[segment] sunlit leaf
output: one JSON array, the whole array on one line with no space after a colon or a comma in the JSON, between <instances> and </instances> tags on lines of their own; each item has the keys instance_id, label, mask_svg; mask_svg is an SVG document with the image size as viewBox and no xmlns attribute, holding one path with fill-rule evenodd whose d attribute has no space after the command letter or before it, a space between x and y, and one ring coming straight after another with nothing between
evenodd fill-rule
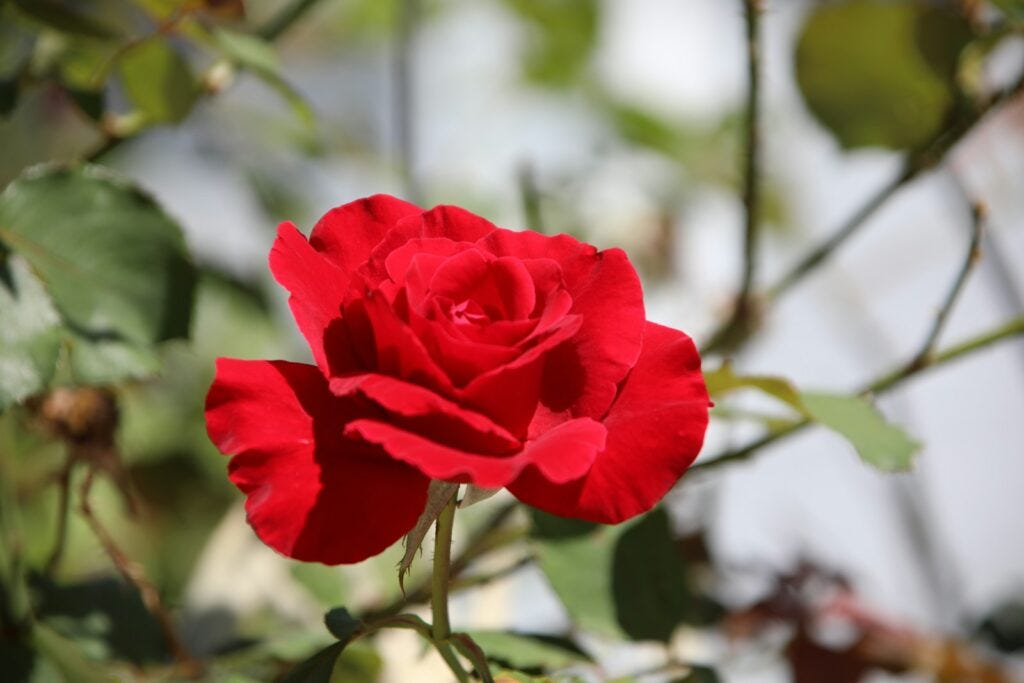
<instances>
[{"instance_id":1,"label":"sunlit leaf","mask_svg":"<svg viewBox=\"0 0 1024 683\"><path fill-rule=\"evenodd\" d=\"M60 320L41 282L35 277L22 257L5 253L0 249L0 351L0 410L20 401L45 387L53 375L60 344Z\"/></svg>"},{"instance_id":2,"label":"sunlit leaf","mask_svg":"<svg viewBox=\"0 0 1024 683\"><path fill-rule=\"evenodd\" d=\"M667 514L659 507L649 513L622 534L615 546L613 568L613 588L617 619L623 630L633 639L668 641L676 627L683 622L692 597L688 590L686 572L682 559L674 544Z\"/></svg>"},{"instance_id":3,"label":"sunlit leaf","mask_svg":"<svg viewBox=\"0 0 1024 683\"><path fill-rule=\"evenodd\" d=\"M760 375L736 375L730 362L725 362L717 369L703 373L709 394L714 398L742 388L755 388L780 400L802 413L804 410L799 393L788 380L779 377Z\"/></svg>"},{"instance_id":4,"label":"sunlit leaf","mask_svg":"<svg viewBox=\"0 0 1024 683\"><path fill-rule=\"evenodd\" d=\"M197 82L187 62L165 38L159 36L144 41L125 51L118 59L118 71L125 91L131 101L151 122L178 123L188 115L200 92Z\"/></svg>"},{"instance_id":5,"label":"sunlit leaf","mask_svg":"<svg viewBox=\"0 0 1024 683\"><path fill-rule=\"evenodd\" d=\"M800 395L810 417L844 436L854 447L861 458L867 463L885 471L902 471L910 468L913 456L920 448L920 444L911 438L901 429L886 420L877 409L861 397L804 392Z\"/></svg>"},{"instance_id":6,"label":"sunlit leaf","mask_svg":"<svg viewBox=\"0 0 1024 683\"><path fill-rule=\"evenodd\" d=\"M150 197L124 179L96 166L76 168L42 167L28 171L9 185L0 197L0 242L23 256L30 263L46 287L63 318L82 337L143 345L188 335L195 271L188 258L181 230Z\"/></svg>"},{"instance_id":7,"label":"sunlit leaf","mask_svg":"<svg viewBox=\"0 0 1024 683\"><path fill-rule=\"evenodd\" d=\"M841 2L817 5L804 26L796 49L796 74L801 93L812 112L838 139L844 147L880 146L898 149L912 148L931 138L942 126L954 102L953 73L945 73L964 45L962 23L950 9L928 10L923 3L891 2L884 0L848 0Z\"/></svg>"}]
</instances>

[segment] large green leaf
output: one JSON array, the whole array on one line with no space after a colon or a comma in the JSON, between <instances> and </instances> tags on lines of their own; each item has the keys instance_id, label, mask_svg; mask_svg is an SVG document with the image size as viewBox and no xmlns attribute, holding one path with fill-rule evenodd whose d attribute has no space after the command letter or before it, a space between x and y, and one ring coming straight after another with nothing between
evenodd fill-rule
<instances>
[{"instance_id":1,"label":"large green leaf","mask_svg":"<svg viewBox=\"0 0 1024 683\"><path fill-rule=\"evenodd\" d=\"M887 421L876 408L864 399L859 397L806 392L800 395L810 417L844 436L853 446L864 461L884 471L902 471L910 468L913 456L920 448L920 444L908 436L903 430Z\"/></svg>"},{"instance_id":2,"label":"large green leaf","mask_svg":"<svg viewBox=\"0 0 1024 683\"><path fill-rule=\"evenodd\" d=\"M886 0L847 0L816 6L804 26L796 50L796 73L799 86L808 107L845 147L880 146L898 149L914 148L941 130L955 99L954 75L951 69L970 34L961 19L950 9L928 9L923 3L893 2Z\"/></svg>"},{"instance_id":3,"label":"large green leaf","mask_svg":"<svg viewBox=\"0 0 1024 683\"><path fill-rule=\"evenodd\" d=\"M187 254L181 230L149 197L125 180L99 167L87 166L79 168L46 167L30 170L9 185L0 197L0 242L23 256L34 268L69 327L79 336L97 342L121 342L144 347L165 339L185 337L188 333L196 274Z\"/></svg>"},{"instance_id":4,"label":"large green leaf","mask_svg":"<svg viewBox=\"0 0 1024 683\"><path fill-rule=\"evenodd\" d=\"M633 639L668 641L676 627L684 621L692 597L688 589L686 571L681 557L675 546L666 512L660 506L648 514L622 534L615 548L613 568L613 588L617 618L623 630Z\"/></svg>"},{"instance_id":5,"label":"large green leaf","mask_svg":"<svg viewBox=\"0 0 1024 683\"><path fill-rule=\"evenodd\" d=\"M41 284L22 257L0 252L0 355L0 410L20 401L44 388L53 375L60 344L60 318Z\"/></svg>"},{"instance_id":6,"label":"large green leaf","mask_svg":"<svg viewBox=\"0 0 1024 683\"><path fill-rule=\"evenodd\" d=\"M186 61L164 37L156 37L139 43L123 53L118 62L118 71L125 91L131 101L146 117L149 122L168 123L178 123L187 116L199 95L199 86Z\"/></svg>"},{"instance_id":7,"label":"large green leaf","mask_svg":"<svg viewBox=\"0 0 1024 683\"><path fill-rule=\"evenodd\" d=\"M622 632L616 620L616 610L612 595L612 575L615 544L624 527L600 527L588 534L534 541L539 566L572 618L579 626L598 634L611 637L622 637Z\"/></svg>"}]
</instances>

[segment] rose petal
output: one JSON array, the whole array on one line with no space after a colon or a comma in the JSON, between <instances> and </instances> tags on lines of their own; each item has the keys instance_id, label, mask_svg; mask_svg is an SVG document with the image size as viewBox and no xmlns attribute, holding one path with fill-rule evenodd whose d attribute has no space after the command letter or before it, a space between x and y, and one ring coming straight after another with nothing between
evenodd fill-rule
<instances>
[{"instance_id":1,"label":"rose petal","mask_svg":"<svg viewBox=\"0 0 1024 683\"><path fill-rule=\"evenodd\" d=\"M618 384L635 364L640 352L645 319L641 285L635 270L622 250L616 249L600 251L567 235L550 237L535 233L497 229L478 242L480 247L500 256L553 259L560 264L565 285L573 300L572 313L582 315L583 324L573 344L576 350L575 357L566 356L574 365L571 372L555 373L545 371L542 401L554 411L576 416L601 417L616 395Z\"/></svg>"},{"instance_id":2,"label":"rose petal","mask_svg":"<svg viewBox=\"0 0 1024 683\"><path fill-rule=\"evenodd\" d=\"M317 364L326 375L349 372L359 368L360 364L348 343L347 334L336 323L341 316L341 304L345 296L349 279L337 266L315 250L292 223L281 223L269 257L269 266L276 280L290 293L289 304L297 324L308 343ZM329 325L333 331L329 342L324 342Z\"/></svg>"},{"instance_id":3,"label":"rose petal","mask_svg":"<svg viewBox=\"0 0 1024 683\"><path fill-rule=\"evenodd\" d=\"M420 472L393 460L372 445L342 437L342 424L365 414L354 400L332 397L323 376L314 366L280 361L246 361L222 358L217 361L217 374L206 400L206 417L209 436L221 451L231 456L229 477L247 496L246 507L249 523L264 543L293 558L330 564L353 563L379 553L411 529L424 507L428 481Z\"/></svg>"},{"instance_id":4,"label":"rose petal","mask_svg":"<svg viewBox=\"0 0 1024 683\"><path fill-rule=\"evenodd\" d=\"M645 329L642 353L603 422L608 431L607 447L598 456L588 474L580 480L564 485L556 485L535 471L527 470L508 488L519 500L557 515L604 523L618 523L651 509L675 483L700 452L708 419L709 399L700 368L700 359L690 338L678 331L648 322Z\"/></svg>"},{"instance_id":5,"label":"rose petal","mask_svg":"<svg viewBox=\"0 0 1024 683\"><path fill-rule=\"evenodd\" d=\"M545 356L578 333L582 323L580 316L568 315L555 324L528 349L511 362L477 377L458 392L462 400L491 417L519 438L525 437L531 420L537 409L541 390L542 375L546 361Z\"/></svg>"},{"instance_id":6,"label":"rose petal","mask_svg":"<svg viewBox=\"0 0 1024 683\"><path fill-rule=\"evenodd\" d=\"M347 275L353 274L369 257L373 250L395 226L401 219L424 213L419 207L388 195L380 194L357 200L328 211L318 222L311 233L309 241L313 248L322 253Z\"/></svg>"},{"instance_id":7,"label":"rose petal","mask_svg":"<svg viewBox=\"0 0 1024 683\"><path fill-rule=\"evenodd\" d=\"M521 451L512 455L498 456L473 453L446 446L388 423L370 419L355 420L346 426L345 435L361 438L381 446L393 457L417 468L430 478L463 483L470 483L487 488L501 487L513 480L530 465L543 476L559 482L577 479L589 470L598 451L605 445L606 429L599 423L586 417L564 423L546 434L540 440L526 443Z\"/></svg>"},{"instance_id":8,"label":"rose petal","mask_svg":"<svg viewBox=\"0 0 1024 683\"><path fill-rule=\"evenodd\" d=\"M439 206L418 215L409 215L397 222L394 228L385 234L380 243L374 248L366 265L362 270L369 284L375 285L389 276L385 263L388 256L395 250L411 240L437 238L446 238L455 242L476 242L497 228L490 222L461 208L452 206Z\"/></svg>"},{"instance_id":9,"label":"rose petal","mask_svg":"<svg viewBox=\"0 0 1024 683\"><path fill-rule=\"evenodd\" d=\"M505 454L520 450L523 444L506 430L484 415L452 402L423 387L391 377L377 374L362 374L348 377L331 379L330 389L336 396L348 396L359 393L380 406L401 421L405 418L413 418L423 425L417 431L439 442L475 452Z\"/></svg>"}]
</instances>

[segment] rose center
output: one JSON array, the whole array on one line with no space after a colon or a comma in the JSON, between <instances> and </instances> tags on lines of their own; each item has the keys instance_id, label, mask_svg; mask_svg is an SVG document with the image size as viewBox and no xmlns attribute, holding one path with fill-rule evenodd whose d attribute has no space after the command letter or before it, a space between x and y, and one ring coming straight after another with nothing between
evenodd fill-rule
<instances>
[{"instance_id":1,"label":"rose center","mask_svg":"<svg viewBox=\"0 0 1024 683\"><path fill-rule=\"evenodd\" d=\"M464 300L464 301L452 304L449 310L449 315L454 323L464 325L482 325L491 321L490 317L477 302L470 300Z\"/></svg>"}]
</instances>

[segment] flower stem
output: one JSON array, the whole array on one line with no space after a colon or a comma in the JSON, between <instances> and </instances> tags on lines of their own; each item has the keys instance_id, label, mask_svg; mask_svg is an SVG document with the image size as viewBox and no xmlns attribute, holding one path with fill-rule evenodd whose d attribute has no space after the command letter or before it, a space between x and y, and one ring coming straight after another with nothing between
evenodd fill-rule
<instances>
[{"instance_id":1,"label":"flower stem","mask_svg":"<svg viewBox=\"0 0 1024 683\"><path fill-rule=\"evenodd\" d=\"M448 641L451 635L451 631L448 610L448 600L451 564L451 549L457 494L457 489L437 517L433 565L431 599L432 619L431 634L435 647L460 682L469 681L469 677Z\"/></svg>"}]
</instances>

